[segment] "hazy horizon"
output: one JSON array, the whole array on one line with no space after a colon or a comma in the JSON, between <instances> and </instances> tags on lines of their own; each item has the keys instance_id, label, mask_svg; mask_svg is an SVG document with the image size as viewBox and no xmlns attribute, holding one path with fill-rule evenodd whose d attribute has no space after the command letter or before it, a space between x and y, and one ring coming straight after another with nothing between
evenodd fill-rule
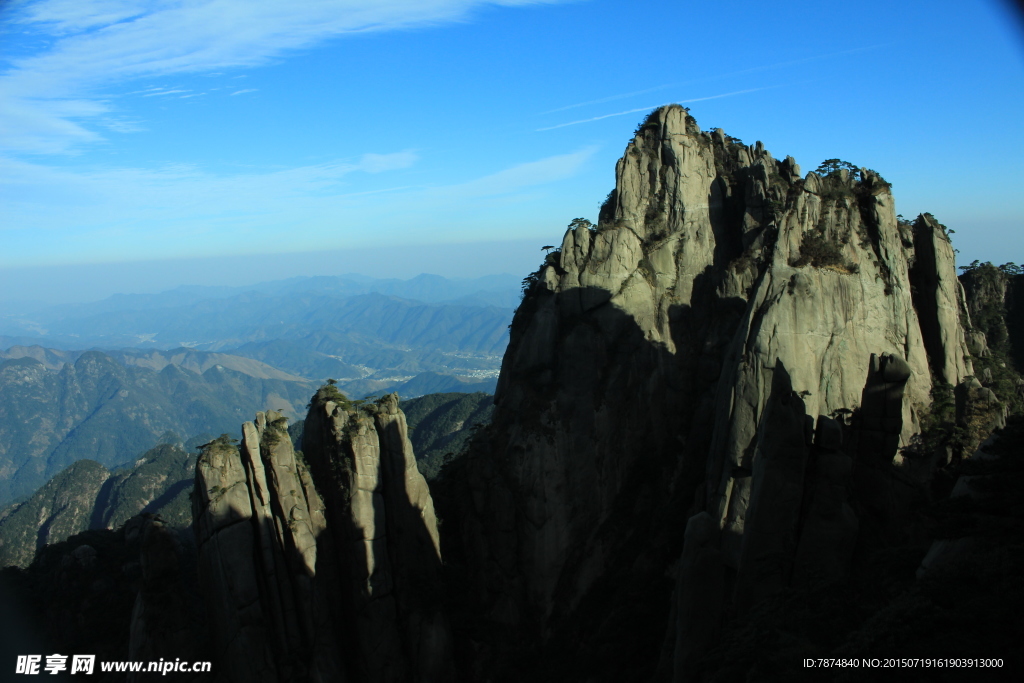
<instances>
[{"instance_id":1,"label":"hazy horizon","mask_svg":"<svg viewBox=\"0 0 1024 683\"><path fill-rule=\"evenodd\" d=\"M573 217L597 218L598 206L614 184L614 167L637 122L659 104L684 103L704 129L719 127L751 144L759 140L779 159L791 154L806 172L834 156L876 170L892 183L898 211L909 218L926 211L954 230L959 263L1024 261L1024 209L1019 202L1024 41L1011 4L1002 0L863 2L853 11L810 0L767 6L732 0L712 4L575 0L340 0L295 5L199 0L172 3L17 0L0 10L0 236L0 300L89 301L114 293L153 292L185 284L216 284L352 272L385 278L434 273L450 277L506 272L524 276L538 265L543 244L557 244Z\"/></svg>"},{"instance_id":2,"label":"hazy horizon","mask_svg":"<svg viewBox=\"0 0 1024 683\"><path fill-rule=\"evenodd\" d=\"M48 305L95 302L116 294L151 294L191 285L210 286L245 286L297 277L337 276L356 275L378 279L408 280L422 274L437 275L450 279L474 279L490 275L510 274L519 277L536 269L544 257L533 239L485 243L396 246L330 251L223 256L189 259L173 259L120 263L101 263L0 269L0 304L35 303ZM31 290L33 297L17 296Z\"/></svg>"}]
</instances>

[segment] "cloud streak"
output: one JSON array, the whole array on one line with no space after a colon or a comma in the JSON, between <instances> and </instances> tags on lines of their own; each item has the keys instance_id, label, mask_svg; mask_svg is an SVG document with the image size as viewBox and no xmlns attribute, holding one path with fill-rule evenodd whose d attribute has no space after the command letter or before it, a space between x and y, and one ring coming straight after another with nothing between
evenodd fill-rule
<instances>
[{"instance_id":1,"label":"cloud streak","mask_svg":"<svg viewBox=\"0 0 1024 683\"><path fill-rule=\"evenodd\" d=\"M180 93L185 93L190 91L187 89L178 89L165 90L161 90L151 91L141 96L148 97L161 96Z\"/></svg>"},{"instance_id":2,"label":"cloud streak","mask_svg":"<svg viewBox=\"0 0 1024 683\"><path fill-rule=\"evenodd\" d=\"M541 112L541 115L555 113L575 108L597 104L601 104L612 101L618 100L667 89L672 87L676 87L684 84L667 84L642 90L614 95L609 96L594 100L572 104Z\"/></svg>"},{"instance_id":3,"label":"cloud streak","mask_svg":"<svg viewBox=\"0 0 1024 683\"><path fill-rule=\"evenodd\" d=\"M770 88L764 87L737 91L711 96L681 100L674 102L668 102L657 105L636 108L624 111L601 115L589 118L536 129L536 132L552 130L580 124L592 122L608 118L637 113L640 112L648 112L659 107L668 104L683 104L718 99L744 94L765 90Z\"/></svg>"},{"instance_id":4,"label":"cloud streak","mask_svg":"<svg viewBox=\"0 0 1024 683\"><path fill-rule=\"evenodd\" d=\"M48 41L49 47L28 56L9 59L9 67L0 74L0 98L8 104L0 110L0 131L8 149L49 153L66 150L99 137L67 114L68 102L87 101L102 111L98 91L136 78L201 73L260 65L339 36L428 26L464 20L475 10L485 6L515 6L556 3L561 0L305 0L299 3L257 2L250 0L90 0L39 0L7 6L3 19L10 33ZM26 127L26 117L38 122Z\"/></svg>"},{"instance_id":5,"label":"cloud streak","mask_svg":"<svg viewBox=\"0 0 1024 683\"><path fill-rule=\"evenodd\" d=\"M491 197L557 181L573 176L580 168L596 151L597 147L589 146L575 152L548 157L537 161L520 164L498 172L467 182L434 189L429 192L449 198L453 197L464 198Z\"/></svg>"},{"instance_id":6,"label":"cloud streak","mask_svg":"<svg viewBox=\"0 0 1024 683\"><path fill-rule=\"evenodd\" d=\"M895 43L881 43L791 60L753 67L741 70L680 82L655 86L647 89L626 93L622 93L584 102L576 103L541 112L540 115L555 113L581 107L604 103L659 91L675 87L680 87L717 80L793 66L797 66L813 62L836 57L843 57L888 46Z\"/></svg>"}]
</instances>

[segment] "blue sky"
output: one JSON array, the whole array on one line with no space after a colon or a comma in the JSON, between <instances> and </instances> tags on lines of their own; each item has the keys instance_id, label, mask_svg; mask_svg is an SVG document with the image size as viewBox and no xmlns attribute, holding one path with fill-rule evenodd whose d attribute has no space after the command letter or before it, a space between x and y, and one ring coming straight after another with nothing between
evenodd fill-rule
<instances>
[{"instance_id":1,"label":"blue sky","mask_svg":"<svg viewBox=\"0 0 1024 683\"><path fill-rule=\"evenodd\" d=\"M875 169L893 183L899 211L909 217L928 210L954 230L961 264L975 259L1024 262L1024 209L1020 201L1024 85L1024 33L1009 4L998 0L815 2L555 0L305 0L299 3L264 0L12 0L0 4L0 298L88 299L119 291L151 291L181 284L241 284L280 277L358 272L385 277L437 272L447 276L529 271L540 260L539 246L558 242L567 223L577 215L596 220L597 207L614 182L614 163L647 110L668 102L685 102L703 128L719 127L751 144L760 139L777 158L792 154L807 172L831 156Z\"/></svg>"}]
</instances>

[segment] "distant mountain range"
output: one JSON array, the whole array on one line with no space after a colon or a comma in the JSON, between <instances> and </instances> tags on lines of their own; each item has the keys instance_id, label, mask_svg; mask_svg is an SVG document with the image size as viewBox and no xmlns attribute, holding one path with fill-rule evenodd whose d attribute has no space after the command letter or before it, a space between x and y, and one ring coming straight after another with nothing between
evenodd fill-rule
<instances>
[{"instance_id":1,"label":"distant mountain range","mask_svg":"<svg viewBox=\"0 0 1024 683\"><path fill-rule=\"evenodd\" d=\"M32 491L55 473L78 460L91 459L106 467L121 465L173 435L175 441L201 434L213 435L236 430L238 423L257 411L273 408L293 417L301 413L316 383L288 374L251 359L181 349L170 354L92 351L71 353L58 350L14 348L0 355L0 505Z\"/></svg>"},{"instance_id":2,"label":"distant mountain range","mask_svg":"<svg viewBox=\"0 0 1024 683\"><path fill-rule=\"evenodd\" d=\"M440 391L493 391L508 335L507 328L520 295L518 278L502 275L461 281L424 274L410 280L376 280L359 276L295 278L245 287L183 287L158 294L113 296L99 302L71 306L66 305L0 315L0 348L39 346L53 350L49 356L31 356L52 368L72 357L60 353L77 349L131 349L117 352L120 363L154 367L166 363L166 351L181 356L181 348L223 353L257 360L292 376L317 381L336 378L343 390L354 395L398 390L408 396L404 383L415 380L414 391L419 394ZM240 360L227 363L207 357L201 362L236 367ZM418 380L422 373L434 373Z\"/></svg>"},{"instance_id":3,"label":"distant mountain range","mask_svg":"<svg viewBox=\"0 0 1024 683\"><path fill-rule=\"evenodd\" d=\"M521 297L519 277L503 274L463 280L455 280L425 273L408 280L378 279L353 274L341 276L298 277L243 286L181 286L174 289L152 294L117 294L96 302L55 305L51 306L21 302L0 301L0 335L33 339L69 333L79 340L86 335L75 328L74 321L107 313L134 312L182 308L187 308L206 301L233 299L247 294L269 297L289 297L311 294L339 299L374 293L428 303L439 303L477 307L516 308Z\"/></svg>"},{"instance_id":4,"label":"distant mountain range","mask_svg":"<svg viewBox=\"0 0 1024 683\"><path fill-rule=\"evenodd\" d=\"M130 461L172 434L180 441L200 434L211 435L236 431L238 423L265 409L275 409L294 419L302 414L317 383L244 356L179 348L166 351L133 349L99 352L16 346L0 353L0 505L27 494L56 472L78 460L91 459L108 468ZM493 392L496 377L477 378L414 370L424 366L408 363L408 375L381 379L369 378L338 382L353 397L396 392L405 399L442 392Z\"/></svg>"}]
</instances>

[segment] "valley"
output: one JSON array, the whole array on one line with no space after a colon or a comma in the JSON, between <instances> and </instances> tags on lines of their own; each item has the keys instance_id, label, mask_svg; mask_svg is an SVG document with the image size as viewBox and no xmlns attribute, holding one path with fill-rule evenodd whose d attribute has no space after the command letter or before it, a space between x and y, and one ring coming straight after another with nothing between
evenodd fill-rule
<instances>
[{"instance_id":1,"label":"valley","mask_svg":"<svg viewBox=\"0 0 1024 683\"><path fill-rule=\"evenodd\" d=\"M309 393L329 377L355 398L397 392L406 399L439 392L494 392L512 310L485 303L518 300L518 287L502 276L463 281L422 275L409 281L331 278L298 278L243 288L185 288L153 295L116 296L91 304L45 308L32 314L7 315L0 327L0 399L0 505L27 494L58 471L80 459L92 459L106 467L119 466L143 454L169 432L182 441L232 431L243 417L268 407L294 419L303 413ZM416 294L432 302L399 298L395 294Z\"/></svg>"}]
</instances>

